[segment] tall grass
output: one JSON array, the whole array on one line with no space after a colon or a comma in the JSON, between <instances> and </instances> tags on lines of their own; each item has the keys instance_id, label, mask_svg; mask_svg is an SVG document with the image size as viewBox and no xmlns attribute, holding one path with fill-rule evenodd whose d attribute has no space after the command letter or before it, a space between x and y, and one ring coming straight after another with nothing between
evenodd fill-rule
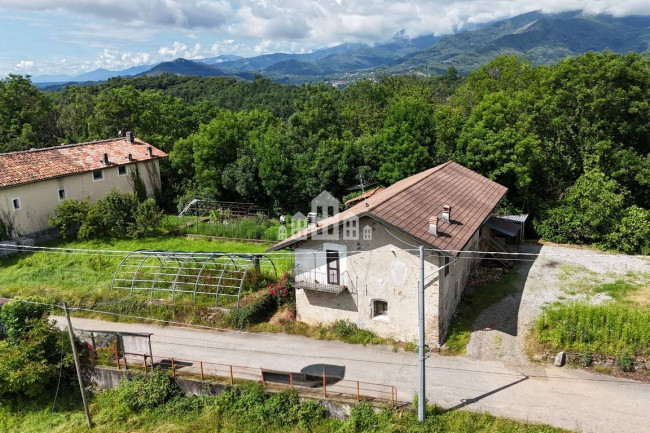
<instances>
[{"instance_id":1,"label":"tall grass","mask_svg":"<svg viewBox=\"0 0 650 433\"><path fill-rule=\"evenodd\" d=\"M570 303L561 305L556 305L546 309L536 324L538 342L549 345L554 349L598 354L617 357L624 353L640 357L650 356L650 309L634 308L616 303L608 303L600 305L592 305L584 303Z\"/></svg>"}]
</instances>

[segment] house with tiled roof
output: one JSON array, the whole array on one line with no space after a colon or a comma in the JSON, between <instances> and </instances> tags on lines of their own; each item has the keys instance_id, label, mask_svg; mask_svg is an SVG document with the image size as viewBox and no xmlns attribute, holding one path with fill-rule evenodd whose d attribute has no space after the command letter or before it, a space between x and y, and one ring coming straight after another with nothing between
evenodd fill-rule
<instances>
[{"instance_id":1,"label":"house with tiled roof","mask_svg":"<svg viewBox=\"0 0 650 433\"><path fill-rule=\"evenodd\" d=\"M313 325L346 320L382 336L413 342L417 335L417 298L420 264L418 246L425 247L425 290L426 334L430 345L442 344L454 313L478 255L468 251L479 251L489 230L486 225L495 207L507 192L507 188L457 163L451 161L399 181L387 188L364 197L362 201L336 215L314 210L307 217L308 227L273 245L272 251L290 247L295 253L294 283L298 319Z\"/></svg>"},{"instance_id":2,"label":"house with tiled roof","mask_svg":"<svg viewBox=\"0 0 650 433\"><path fill-rule=\"evenodd\" d=\"M160 192L161 184L159 160L167 156L164 152L139 139L135 138L131 132L127 136L114 139L67 145L0 154L0 219L12 237L22 236L48 229L49 219L62 200L69 199L87 200L91 203L101 198L109 191L116 188L123 191L134 191L138 179L143 183L148 197L154 197Z\"/></svg>"}]
</instances>

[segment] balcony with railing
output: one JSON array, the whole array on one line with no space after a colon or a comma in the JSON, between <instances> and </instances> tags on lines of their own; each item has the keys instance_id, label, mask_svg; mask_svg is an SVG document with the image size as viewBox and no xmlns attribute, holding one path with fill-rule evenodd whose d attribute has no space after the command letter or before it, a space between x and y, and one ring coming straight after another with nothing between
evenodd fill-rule
<instances>
[{"instance_id":1,"label":"balcony with railing","mask_svg":"<svg viewBox=\"0 0 650 433\"><path fill-rule=\"evenodd\" d=\"M321 270L313 269L305 269L295 266L293 276L293 286L298 289L308 290L335 294L339 294L348 288L349 284L349 280L347 271L340 274L336 271L330 270L326 272Z\"/></svg>"}]
</instances>

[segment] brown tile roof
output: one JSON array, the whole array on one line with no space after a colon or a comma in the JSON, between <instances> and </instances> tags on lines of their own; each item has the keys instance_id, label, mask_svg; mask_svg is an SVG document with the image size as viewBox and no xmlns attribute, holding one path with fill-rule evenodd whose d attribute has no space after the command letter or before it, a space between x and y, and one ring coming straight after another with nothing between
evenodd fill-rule
<instances>
[{"instance_id":1,"label":"brown tile roof","mask_svg":"<svg viewBox=\"0 0 650 433\"><path fill-rule=\"evenodd\" d=\"M404 179L339 214L319 222L318 229L340 223L351 217L369 216L408 235L418 242L430 247L443 250L461 250L476 231L490 215L495 206L507 192L507 188L452 161L443 164ZM443 205L451 205L451 224L440 222L437 236L428 232L430 217L441 216ZM314 233L316 229L306 229L273 246L271 251L286 247Z\"/></svg>"},{"instance_id":2,"label":"brown tile roof","mask_svg":"<svg viewBox=\"0 0 650 433\"><path fill-rule=\"evenodd\" d=\"M152 156L148 156L147 151L149 144L136 138L134 143L130 143L124 138L115 139L69 145L58 146L19 152L0 154L0 189L38 181L87 172L100 169L167 157L167 154L152 146ZM108 165L104 164L103 157L106 152L108 156ZM132 154L132 162L128 158L128 154Z\"/></svg>"}]
</instances>

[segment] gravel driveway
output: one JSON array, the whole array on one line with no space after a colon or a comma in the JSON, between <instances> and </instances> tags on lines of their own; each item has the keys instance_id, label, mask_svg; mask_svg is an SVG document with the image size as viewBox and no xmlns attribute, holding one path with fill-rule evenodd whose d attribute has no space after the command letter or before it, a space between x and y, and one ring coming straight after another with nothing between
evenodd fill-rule
<instances>
[{"instance_id":1,"label":"gravel driveway","mask_svg":"<svg viewBox=\"0 0 650 433\"><path fill-rule=\"evenodd\" d=\"M517 282L518 291L484 310L476 319L471 337L467 347L467 355L472 358L501 360L510 364L530 364L525 351L526 337L544 307L555 302L566 302L572 300L587 300L593 303L600 303L610 298L605 294L591 295L588 290L594 286L622 279L631 283L639 284L650 280L650 260L615 254L605 254L593 250L553 246L524 245L519 250L523 253L537 253L541 255L531 262L521 262L511 270L519 275Z\"/></svg>"}]
</instances>

